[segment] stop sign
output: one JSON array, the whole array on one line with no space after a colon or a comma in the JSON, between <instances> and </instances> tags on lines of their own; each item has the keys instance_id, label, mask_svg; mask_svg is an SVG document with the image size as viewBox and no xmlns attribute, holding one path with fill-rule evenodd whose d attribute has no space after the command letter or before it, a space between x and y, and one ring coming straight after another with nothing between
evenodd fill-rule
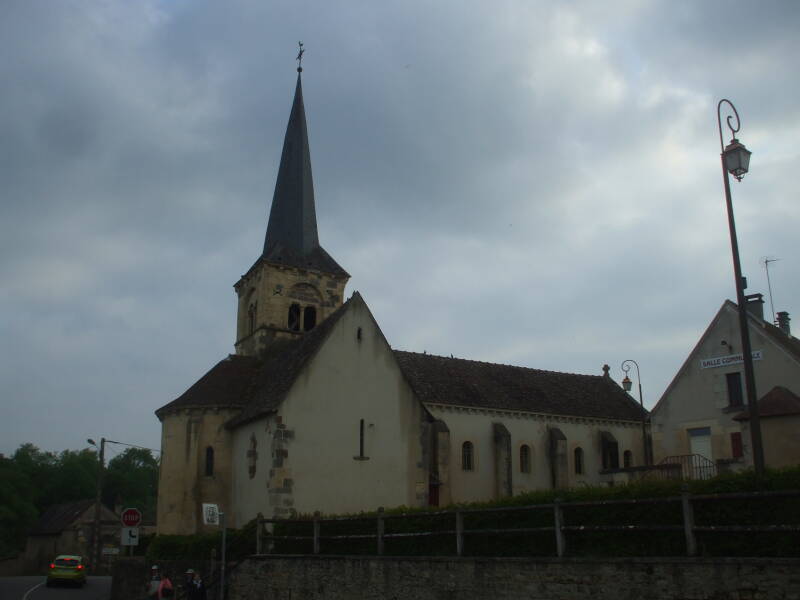
<instances>
[{"instance_id":1,"label":"stop sign","mask_svg":"<svg viewBox=\"0 0 800 600\"><path fill-rule=\"evenodd\" d=\"M138 509L134 508L128 508L123 510L121 514L121 520L123 525L127 527L135 527L139 525L142 519L141 513Z\"/></svg>"}]
</instances>

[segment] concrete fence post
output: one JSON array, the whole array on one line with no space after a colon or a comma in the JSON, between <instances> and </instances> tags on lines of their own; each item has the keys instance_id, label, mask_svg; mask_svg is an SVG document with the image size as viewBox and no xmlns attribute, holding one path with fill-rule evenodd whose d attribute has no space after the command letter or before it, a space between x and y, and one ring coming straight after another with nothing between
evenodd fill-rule
<instances>
[{"instance_id":1,"label":"concrete fence post","mask_svg":"<svg viewBox=\"0 0 800 600\"><path fill-rule=\"evenodd\" d=\"M456 548L457 556L462 556L464 548L464 533L463 514L460 510L456 510L455 514L456 526Z\"/></svg>"},{"instance_id":2,"label":"concrete fence post","mask_svg":"<svg viewBox=\"0 0 800 600\"><path fill-rule=\"evenodd\" d=\"M697 546L694 531L695 524L694 519L693 507L691 503L689 492L684 489L681 496L683 519L687 556L695 556L697 553Z\"/></svg>"},{"instance_id":3,"label":"concrete fence post","mask_svg":"<svg viewBox=\"0 0 800 600\"><path fill-rule=\"evenodd\" d=\"M384 534L385 530L384 513L384 507L378 507L377 524L377 553L379 556L384 554Z\"/></svg>"},{"instance_id":4,"label":"concrete fence post","mask_svg":"<svg viewBox=\"0 0 800 600\"><path fill-rule=\"evenodd\" d=\"M319 523L320 512L316 511L314 514L313 525L313 554L320 554L320 521Z\"/></svg>"},{"instance_id":5,"label":"concrete fence post","mask_svg":"<svg viewBox=\"0 0 800 600\"><path fill-rule=\"evenodd\" d=\"M256 554L259 555L262 553L262 531L263 523L261 518L257 518L256 523Z\"/></svg>"},{"instance_id":6,"label":"concrete fence post","mask_svg":"<svg viewBox=\"0 0 800 600\"><path fill-rule=\"evenodd\" d=\"M565 554L566 548L566 541L563 530L564 518L560 499L556 499L553 506L554 512L554 527L556 546L557 556L562 558Z\"/></svg>"}]
</instances>

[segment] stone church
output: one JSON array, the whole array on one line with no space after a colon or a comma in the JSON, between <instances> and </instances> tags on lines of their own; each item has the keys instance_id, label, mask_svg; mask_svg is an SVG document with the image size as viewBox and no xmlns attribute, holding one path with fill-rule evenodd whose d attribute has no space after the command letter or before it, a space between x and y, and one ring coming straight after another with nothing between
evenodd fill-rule
<instances>
[{"instance_id":1,"label":"stone church","mask_svg":"<svg viewBox=\"0 0 800 600\"><path fill-rule=\"evenodd\" d=\"M159 534L188 534L203 530L201 503L218 503L230 526L240 526L260 514L269 517L318 512L329 514L374 510L380 506L433 506L498 498L532 490L612 483L622 467L643 464L642 408L607 375L580 375L393 350L359 292L344 300L349 275L319 244L300 68L284 142L262 253L234 286L238 299L235 353L222 359L181 396L155 411L163 430L157 520Z\"/></svg>"}]
</instances>

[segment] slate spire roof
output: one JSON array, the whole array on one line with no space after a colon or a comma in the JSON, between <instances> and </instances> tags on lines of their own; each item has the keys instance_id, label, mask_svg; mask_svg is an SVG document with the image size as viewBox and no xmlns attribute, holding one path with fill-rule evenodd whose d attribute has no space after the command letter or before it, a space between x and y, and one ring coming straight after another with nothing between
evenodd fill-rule
<instances>
[{"instance_id":1,"label":"slate spire roof","mask_svg":"<svg viewBox=\"0 0 800 600\"><path fill-rule=\"evenodd\" d=\"M300 73L298 72L295 94L285 137L268 224L262 258L270 262L302 268L310 268L330 273L348 275L319 244L317 228L312 172Z\"/></svg>"}]
</instances>

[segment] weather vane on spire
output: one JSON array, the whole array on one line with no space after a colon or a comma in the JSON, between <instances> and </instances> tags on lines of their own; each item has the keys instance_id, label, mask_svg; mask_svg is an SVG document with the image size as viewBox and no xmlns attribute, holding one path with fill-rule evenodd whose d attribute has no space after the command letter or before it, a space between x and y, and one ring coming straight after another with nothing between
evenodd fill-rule
<instances>
[{"instance_id":1,"label":"weather vane on spire","mask_svg":"<svg viewBox=\"0 0 800 600\"><path fill-rule=\"evenodd\" d=\"M305 51L303 47L303 43L300 41L298 42L299 46L299 51L297 56L296 59L298 62L298 66L297 70L298 72L302 72L302 58Z\"/></svg>"}]
</instances>

